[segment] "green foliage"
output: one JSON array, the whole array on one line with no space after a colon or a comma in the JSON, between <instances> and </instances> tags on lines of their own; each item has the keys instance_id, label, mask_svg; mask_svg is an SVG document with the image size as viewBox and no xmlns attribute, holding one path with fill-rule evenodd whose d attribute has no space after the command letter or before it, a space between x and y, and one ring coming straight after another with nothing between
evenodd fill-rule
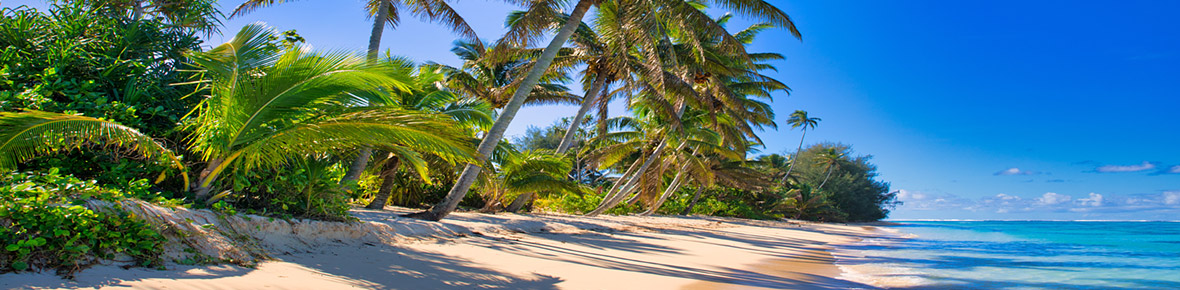
<instances>
[{"instance_id":1,"label":"green foliage","mask_svg":"<svg viewBox=\"0 0 1180 290\"><path fill-rule=\"evenodd\" d=\"M808 185L802 185L798 188L787 191L785 198L781 200L778 209L785 213L789 217L795 219L822 221L842 221L847 220L847 214L836 208L827 195L814 191Z\"/></svg>"},{"instance_id":2,"label":"green foliage","mask_svg":"<svg viewBox=\"0 0 1180 290\"><path fill-rule=\"evenodd\" d=\"M324 156L293 158L287 166L234 171L229 179L231 183L233 204L254 213L288 218L296 216L329 220L346 220L351 218L348 214L350 199L335 181L343 177L346 170L343 164ZM235 210L227 204L219 206L224 200L210 206L216 210L220 207L229 211Z\"/></svg>"},{"instance_id":3,"label":"green foliage","mask_svg":"<svg viewBox=\"0 0 1180 290\"><path fill-rule=\"evenodd\" d=\"M122 14L77 3L57 4L47 12L21 7L0 9L0 112L26 109L82 115L119 123L149 135L179 140L181 135L175 125L199 98L185 98L195 87L171 85L187 80L192 74L176 69L186 61L185 51L199 49L200 39L191 32L157 20L133 20ZM51 158L39 158L21 165L21 170L40 170L57 167L76 176L111 183L125 181L111 176L148 177L163 171L168 165L148 164L144 166L104 166L116 162L121 152L90 150ZM185 188L180 182L169 183L176 191ZM173 146L174 142L164 142L165 146Z\"/></svg>"},{"instance_id":4,"label":"green foliage","mask_svg":"<svg viewBox=\"0 0 1180 290\"><path fill-rule=\"evenodd\" d=\"M604 194L586 194L580 195L568 194L566 195L552 195L548 197L540 198L535 202L534 206L544 210L581 214L594 210L604 198ZM640 212L643 209L637 205L623 203L604 212L608 214L622 215Z\"/></svg>"},{"instance_id":5,"label":"green foliage","mask_svg":"<svg viewBox=\"0 0 1180 290\"><path fill-rule=\"evenodd\" d=\"M471 149L465 141L462 128L446 115L384 106L365 106L383 101L383 91L409 91L413 81L412 66L399 62L369 62L351 53L316 53L297 47L279 51L274 42L278 31L261 24L253 24L245 27L230 41L207 51L191 54L195 65L204 70L202 91L210 94L197 107L187 127L193 130L190 146L208 166L197 192L201 199L222 171L232 167L236 170L274 170L290 163L291 157L340 151L366 146L393 146L433 153L450 161L465 161L472 158Z\"/></svg>"},{"instance_id":6,"label":"green foliage","mask_svg":"<svg viewBox=\"0 0 1180 290\"><path fill-rule=\"evenodd\" d=\"M796 158L799 163L795 168L800 185L795 187L813 187L823 184L823 188L816 190L850 221L872 221L885 218L891 209L898 204L895 194L889 191L889 183L874 179L878 176L876 166L870 163L871 156L853 156L850 146L842 144L822 143L806 148ZM833 169L830 176L828 172L829 168ZM836 160L829 160L834 156Z\"/></svg>"},{"instance_id":7,"label":"green foliage","mask_svg":"<svg viewBox=\"0 0 1180 290\"><path fill-rule=\"evenodd\" d=\"M170 164L182 174L185 185L188 180L185 166L172 152L156 141L132 128L116 123L87 117L37 111L30 110L18 113L0 112L0 169L14 170L20 163L41 155L53 153L63 148L77 148L89 143L108 144L132 149L140 155L158 159ZM158 180L162 180L166 175L161 175Z\"/></svg>"},{"instance_id":8,"label":"green foliage","mask_svg":"<svg viewBox=\"0 0 1180 290\"><path fill-rule=\"evenodd\" d=\"M445 173L433 169L431 178L440 181L432 184L423 182L419 179L417 174L404 171L397 172L393 178L394 186L388 205L416 208L427 207L442 200L449 191L453 184L455 173ZM351 198L368 201L373 199L383 181L377 174L366 174L359 181L359 188ZM475 208L482 207L482 202L477 195L467 195L461 205Z\"/></svg>"},{"instance_id":9,"label":"green foliage","mask_svg":"<svg viewBox=\"0 0 1180 290\"><path fill-rule=\"evenodd\" d=\"M534 150L541 149L556 150L562 139L565 130L559 122L552 125L541 128L534 126L528 127L524 135L516 138L513 143L525 150Z\"/></svg>"},{"instance_id":10,"label":"green foliage","mask_svg":"<svg viewBox=\"0 0 1180 290\"><path fill-rule=\"evenodd\" d=\"M0 273L41 269L56 269L59 273L67 276L102 259L112 259L122 255L131 256L139 266L159 265L164 238L149 225L130 214L117 208L101 211L94 211L80 205L90 199L115 201L131 197L141 197L149 200L158 199L158 194L149 192L146 179L128 185L129 190L119 190L98 186L95 181L83 181L71 176L61 176L56 169L44 174L32 173L16 173L0 178L0 225L0 245L5 246L0 252Z\"/></svg>"}]
</instances>

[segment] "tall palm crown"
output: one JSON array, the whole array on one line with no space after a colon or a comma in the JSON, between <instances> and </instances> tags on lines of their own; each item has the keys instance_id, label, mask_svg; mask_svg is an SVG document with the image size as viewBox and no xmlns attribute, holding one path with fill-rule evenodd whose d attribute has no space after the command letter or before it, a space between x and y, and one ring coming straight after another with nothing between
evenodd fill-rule
<instances>
[{"instance_id":1,"label":"tall palm crown","mask_svg":"<svg viewBox=\"0 0 1180 290\"><path fill-rule=\"evenodd\" d=\"M504 107L513 93L519 88L522 73L530 68L529 53L536 52L528 50L517 51L516 57L505 60L490 57L495 52L478 42L456 41L451 51L463 61L462 67L455 67L428 62L427 66L435 68L445 76L446 84L464 96L477 98L488 103L494 108L499 109ZM569 93L569 89L559 83L568 81L568 77L559 71L551 71L535 86L525 102L526 105L556 104L566 104L577 103L580 98Z\"/></svg>"},{"instance_id":2,"label":"tall palm crown","mask_svg":"<svg viewBox=\"0 0 1180 290\"><path fill-rule=\"evenodd\" d=\"M807 112L802 110L797 110L791 114L787 121L793 128L802 128L802 133L799 145L793 159L798 159L800 151L801 153L804 138L808 129L814 129L822 119L809 117ZM797 160L791 160L790 166L789 166L787 171L784 175L781 182L786 183L788 180Z\"/></svg>"},{"instance_id":3,"label":"tall palm crown","mask_svg":"<svg viewBox=\"0 0 1180 290\"><path fill-rule=\"evenodd\" d=\"M823 120L820 118L815 118L809 117L807 112L800 110L796 110L788 117L787 123L793 128L802 128L802 130L814 129L817 126L818 122Z\"/></svg>"}]
</instances>

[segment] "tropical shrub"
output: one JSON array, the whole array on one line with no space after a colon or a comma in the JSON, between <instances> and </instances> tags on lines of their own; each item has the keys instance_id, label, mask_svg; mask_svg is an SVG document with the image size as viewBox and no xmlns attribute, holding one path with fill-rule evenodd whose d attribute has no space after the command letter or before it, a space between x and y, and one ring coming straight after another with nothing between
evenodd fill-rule
<instances>
[{"instance_id":1,"label":"tropical shrub","mask_svg":"<svg viewBox=\"0 0 1180 290\"><path fill-rule=\"evenodd\" d=\"M328 220L347 220L352 218L348 215L351 199L335 181L343 177L346 169L343 164L326 156L294 157L287 166L260 168L252 170L234 170L228 178L231 195L226 198L232 200L234 206L245 209L250 213L288 218L295 216Z\"/></svg>"},{"instance_id":2,"label":"tropical shrub","mask_svg":"<svg viewBox=\"0 0 1180 290\"><path fill-rule=\"evenodd\" d=\"M889 183L877 180L877 167L869 162L872 157L867 155L853 157L851 146L835 143L822 143L805 148L797 159L800 164L794 168L799 176L799 182L812 188L832 204L849 221L874 221L887 217L890 210L899 203L894 192L889 191ZM831 166L826 162L820 162L824 157L833 155L839 156Z\"/></svg>"},{"instance_id":3,"label":"tropical shrub","mask_svg":"<svg viewBox=\"0 0 1180 290\"><path fill-rule=\"evenodd\" d=\"M95 180L85 181L72 176L60 175L58 170L52 169L45 173L13 173L0 178L0 240L0 273L42 269L55 269L60 274L67 276L102 259L116 259L122 256L130 257L138 266L151 266L159 264L164 238L148 224L117 208L95 211L82 206L88 200L115 201L130 197L152 200L159 198L159 194L149 190L147 180L138 180L128 185L129 190L120 190L99 186Z\"/></svg>"},{"instance_id":4,"label":"tropical shrub","mask_svg":"<svg viewBox=\"0 0 1180 290\"><path fill-rule=\"evenodd\" d=\"M199 99L188 97L195 85L172 85L189 80L193 73L177 69L188 60L184 54L191 50L198 50L201 40L190 31L156 19L134 20L121 13L89 6L81 1L62 1L45 12L22 6L0 9L0 111L15 111L29 109L59 113L78 114L116 122L154 136L178 141L182 136L175 126ZM54 166L73 175L110 184L151 176L166 167L158 165L133 166L126 161L121 161L122 153L100 150L64 151L49 158L40 158L21 164L21 170L43 170ZM182 191L187 185L177 183L165 183L173 190ZM175 149L176 141L169 141L164 144Z\"/></svg>"},{"instance_id":5,"label":"tropical shrub","mask_svg":"<svg viewBox=\"0 0 1180 290\"><path fill-rule=\"evenodd\" d=\"M370 92L386 90L404 90L410 77L406 68L398 63L367 62L354 55L343 53L317 54L295 46L280 51L275 30L260 24L247 25L231 42L206 52L191 55L197 67L204 69L200 92L208 93L184 121L191 134L186 140L199 159L206 162L205 169L198 175L197 198L206 201L215 186L259 192L297 192L306 197L310 194L322 194L330 177L323 168L300 167L300 162L310 158L326 158L323 153L345 151L362 146L376 146L381 149L397 150L405 148L434 153L452 163L471 159L471 150L464 137L464 131L448 115L381 106L364 106L372 101L364 97L382 97ZM121 145L145 156L167 156L172 164L180 164L175 155L156 141L132 128L114 122L73 115L35 111L0 114L0 139L17 141L0 146L0 166L6 166L65 148L76 148L84 144ZM259 170L255 177L263 177L267 171L302 170L315 176L276 185L290 188L272 189L251 188L251 171ZM236 185L231 182L214 183L222 172L238 172L246 175ZM316 210L323 213L343 212L339 202L318 205ZM311 213L315 198L304 198L303 213Z\"/></svg>"},{"instance_id":6,"label":"tropical shrub","mask_svg":"<svg viewBox=\"0 0 1180 290\"><path fill-rule=\"evenodd\" d=\"M566 194L562 195L553 195L539 198L534 205L537 209L575 214L581 214L589 212L595 209L604 198L604 194L585 194L581 195L573 194ZM636 204L631 204L623 203L606 211L607 214L622 215L637 213L643 208Z\"/></svg>"}]
</instances>

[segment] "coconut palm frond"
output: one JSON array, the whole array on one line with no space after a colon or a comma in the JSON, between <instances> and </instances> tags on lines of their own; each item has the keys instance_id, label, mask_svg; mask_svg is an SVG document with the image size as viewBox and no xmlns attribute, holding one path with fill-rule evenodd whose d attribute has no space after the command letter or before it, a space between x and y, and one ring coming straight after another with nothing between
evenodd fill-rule
<instances>
[{"instance_id":1,"label":"coconut palm frond","mask_svg":"<svg viewBox=\"0 0 1180 290\"><path fill-rule=\"evenodd\" d=\"M16 169L18 164L44 154L50 154L64 148L74 148L87 144L110 145L132 149L139 154L149 158L163 158L179 171L186 185L189 181L186 167L169 149L135 129L113 122L88 117L38 111L15 112L0 112L0 168L8 170ZM161 181L166 176L161 174L157 181Z\"/></svg>"}]
</instances>

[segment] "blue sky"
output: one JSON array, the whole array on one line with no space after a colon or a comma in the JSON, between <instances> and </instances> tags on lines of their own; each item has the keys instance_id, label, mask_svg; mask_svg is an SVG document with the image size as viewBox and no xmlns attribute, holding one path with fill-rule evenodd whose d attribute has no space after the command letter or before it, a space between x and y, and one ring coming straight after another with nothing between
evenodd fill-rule
<instances>
[{"instance_id":1,"label":"blue sky","mask_svg":"<svg viewBox=\"0 0 1180 290\"><path fill-rule=\"evenodd\" d=\"M792 16L805 37L799 42L783 31L764 32L751 50L782 52L788 59L777 64L781 72L772 74L795 89L791 95L779 94L774 103L780 124L792 110L803 109L824 120L808 135L807 143L826 141L849 143L860 154L872 154L883 178L899 191L905 204L894 211L893 219L1180 219L1180 118L1180 95L1173 86L1180 83L1180 22L1171 15L1180 10L1178 1L858 1L770 1ZM268 8L225 22L227 36L249 22L264 21L283 30L296 29L317 49L363 50L370 29L359 1L306 0ZM383 47L416 60L458 64L449 49L455 36L439 26L408 19L383 37ZM488 42L503 33L503 17L512 7L499 2L466 0L454 5ZM547 106L522 109L508 134L520 134L530 125L542 126L574 113L574 107ZM786 152L798 142L799 132L784 128L763 133L769 152ZM3 1L5 7L27 4L44 8L41 0ZM222 1L227 13L239 2ZM737 30L749 22L737 21L729 26ZM216 35L208 41L213 45L226 39Z\"/></svg>"}]
</instances>

